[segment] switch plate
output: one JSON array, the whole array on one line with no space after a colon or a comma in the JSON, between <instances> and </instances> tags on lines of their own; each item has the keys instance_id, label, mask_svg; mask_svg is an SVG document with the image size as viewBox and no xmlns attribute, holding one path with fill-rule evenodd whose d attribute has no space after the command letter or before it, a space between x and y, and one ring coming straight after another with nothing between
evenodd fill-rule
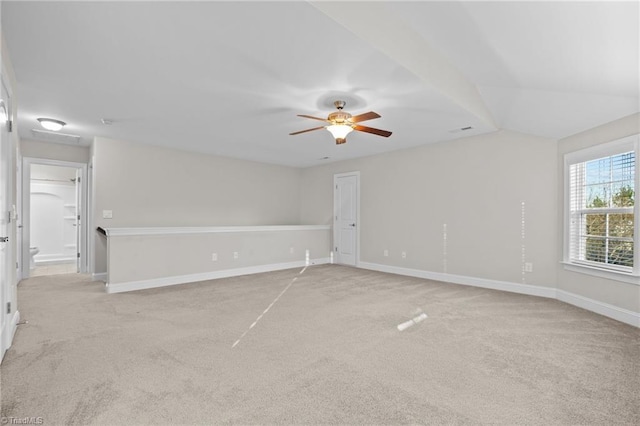
<instances>
[{"instance_id":1,"label":"switch plate","mask_svg":"<svg viewBox=\"0 0 640 426\"><path fill-rule=\"evenodd\" d=\"M389 255L389 251L385 249L383 252L383 256L385 257L388 257Z\"/></svg>"},{"instance_id":2,"label":"switch plate","mask_svg":"<svg viewBox=\"0 0 640 426\"><path fill-rule=\"evenodd\" d=\"M211 259L212 261L216 261L218 260L217 253L212 253Z\"/></svg>"},{"instance_id":3,"label":"switch plate","mask_svg":"<svg viewBox=\"0 0 640 426\"><path fill-rule=\"evenodd\" d=\"M294 247L290 247L290 254L294 254Z\"/></svg>"},{"instance_id":4,"label":"switch plate","mask_svg":"<svg viewBox=\"0 0 640 426\"><path fill-rule=\"evenodd\" d=\"M103 210L102 215L103 219L111 219L113 218L113 214L112 210Z\"/></svg>"},{"instance_id":5,"label":"switch plate","mask_svg":"<svg viewBox=\"0 0 640 426\"><path fill-rule=\"evenodd\" d=\"M237 252L233 252L233 257L234 259L238 259L239 255L239 253Z\"/></svg>"},{"instance_id":6,"label":"switch plate","mask_svg":"<svg viewBox=\"0 0 640 426\"><path fill-rule=\"evenodd\" d=\"M406 252L403 251L402 253L402 257L403 259L406 258L407 255Z\"/></svg>"},{"instance_id":7,"label":"switch plate","mask_svg":"<svg viewBox=\"0 0 640 426\"><path fill-rule=\"evenodd\" d=\"M527 262L526 264L525 262L524 268L525 272L533 272L533 263Z\"/></svg>"}]
</instances>

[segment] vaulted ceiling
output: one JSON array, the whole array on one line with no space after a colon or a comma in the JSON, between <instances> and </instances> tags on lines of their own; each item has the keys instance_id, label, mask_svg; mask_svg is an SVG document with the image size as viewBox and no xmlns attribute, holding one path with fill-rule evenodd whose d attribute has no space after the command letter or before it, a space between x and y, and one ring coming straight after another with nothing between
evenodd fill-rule
<instances>
[{"instance_id":1,"label":"vaulted ceiling","mask_svg":"<svg viewBox=\"0 0 640 426\"><path fill-rule=\"evenodd\" d=\"M243 2L1 2L2 29L17 78L18 126L22 138L35 139L36 117L52 117L69 123L62 132L79 136L84 144L99 136L258 161L303 167L506 129L558 139L639 111L639 2ZM346 144L337 146L327 131L317 131L290 137L288 133L320 125L295 114L328 115L337 99L347 101L346 109L354 115L373 110L383 117L364 124L394 132L389 139L365 133L351 132Z\"/></svg>"}]
</instances>

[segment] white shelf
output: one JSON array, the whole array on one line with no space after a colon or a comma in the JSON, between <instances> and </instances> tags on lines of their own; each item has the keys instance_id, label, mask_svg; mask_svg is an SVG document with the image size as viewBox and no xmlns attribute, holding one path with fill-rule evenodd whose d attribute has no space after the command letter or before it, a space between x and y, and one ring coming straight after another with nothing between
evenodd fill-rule
<instances>
[{"instance_id":1,"label":"white shelf","mask_svg":"<svg viewBox=\"0 0 640 426\"><path fill-rule=\"evenodd\" d=\"M271 232L294 231L322 231L331 229L331 225L294 225L286 226L228 226L206 227L164 227L142 228L101 228L106 236L130 236L153 235L193 234L224 233L253 232Z\"/></svg>"}]
</instances>

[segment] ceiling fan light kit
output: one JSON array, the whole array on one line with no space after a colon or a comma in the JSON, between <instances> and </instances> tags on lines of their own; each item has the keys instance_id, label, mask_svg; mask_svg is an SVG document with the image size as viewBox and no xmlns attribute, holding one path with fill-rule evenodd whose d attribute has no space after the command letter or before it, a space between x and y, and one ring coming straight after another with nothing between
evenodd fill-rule
<instances>
[{"instance_id":1,"label":"ceiling fan light kit","mask_svg":"<svg viewBox=\"0 0 640 426\"><path fill-rule=\"evenodd\" d=\"M325 127L333 136L336 141L336 144L341 144L346 142L346 137L349 133L353 131L353 129L351 126L344 124L336 124Z\"/></svg>"},{"instance_id":2,"label":"ceiling fan light kit","mask_svg":"<svg viewBox=\"0 0 640 426\"><path fill-rule=\"evenodd\" d=\"M354 130L360 131L386 137L390 136L393 132L357 125L356 123L382 117L373 111L354 116L343 110L346 103L338 99L334 104L338 111L330 113L326 119L302 114L297 116L322 121L330 124L327 126L322 126L291 133L289 135L295 135L325 128L332 134L338 145L346 143L346 136Z\"/></svg>"}]
</instances>

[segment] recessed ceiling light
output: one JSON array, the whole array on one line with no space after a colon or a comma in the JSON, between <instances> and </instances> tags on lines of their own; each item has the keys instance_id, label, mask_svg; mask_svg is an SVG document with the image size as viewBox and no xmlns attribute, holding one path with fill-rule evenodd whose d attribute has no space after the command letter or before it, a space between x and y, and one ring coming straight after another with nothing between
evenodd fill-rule
<instances>
[{"instance_id":1,"label":"recessed ceiling light","mask_svg":"<svg viewBox=\"0 0 640 426\"><path fill-rule=\"evenodd\" d=\"M57 131L61 129L66 125L66 123L62 121L49 118L38 118L37 120L39 121L42 127L48 130L53 131Z\"/></svg>"}]
</instances>

